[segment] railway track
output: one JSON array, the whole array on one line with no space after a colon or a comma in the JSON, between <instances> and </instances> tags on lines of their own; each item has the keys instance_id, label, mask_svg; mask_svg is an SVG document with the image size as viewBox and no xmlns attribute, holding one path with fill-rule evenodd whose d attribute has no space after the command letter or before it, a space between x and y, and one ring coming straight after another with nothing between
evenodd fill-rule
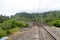
<instances>
[{"instance_id":1,"label":"railway track","mask_svg":"<svg viewBox=\"0 0 60 40\"><path fill-rule=\"evenodd\" d=\"M56 38L51 34L49 33L51 32L46 31L48 30L44 28L43 25L39 24L41 23L36 23L36 24L38 27L39 39L40 40L56 40Z\"/></svg>"},{"instance_id":2,"label":"railway track","mask_svg":"<svg viewBox=\"0 0 60 40\"><path fill-rule=\"evenodd\" d=\"M15 36L13 34L10 38L10 40L58 40L50 33L52 32L47 31L46 27L45 27L38 22L33 23L34 25L35 26L25 31L23 32L25 33L20 34L20 33Z\"/></svg>"}]
</instances>

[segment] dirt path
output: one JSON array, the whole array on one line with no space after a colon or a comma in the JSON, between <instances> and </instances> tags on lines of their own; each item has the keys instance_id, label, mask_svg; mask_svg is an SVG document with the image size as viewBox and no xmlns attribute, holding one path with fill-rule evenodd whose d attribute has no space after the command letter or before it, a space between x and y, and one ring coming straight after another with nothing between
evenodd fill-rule
<instances>
[{"instance_id":1,"label":"dirt path","mask_svg":"<svg viewBox=\"0 0 60 40\"><path fill-rule=\"evenodd\" d=\"M21 34L17 34L15 37L14 35L10 37L10 40L39 40L39 36L38 32L37 28L38 29L37 27L32 27L34 28L31 28L25 31Z\"/></svg>"}]
</instances>

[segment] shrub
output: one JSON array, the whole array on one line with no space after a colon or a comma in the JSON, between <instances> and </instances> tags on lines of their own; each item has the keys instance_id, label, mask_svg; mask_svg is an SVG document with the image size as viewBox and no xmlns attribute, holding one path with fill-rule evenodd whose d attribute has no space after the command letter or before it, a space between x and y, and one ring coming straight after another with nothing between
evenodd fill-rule
<instances>
[{"instance_id":1,"label":"shrub","mask_svg":"<svg viewBox=\"0 0 60 40\"><path fill-rule=\"evenodd\" d=\"M60 20L56 20L53 25L53 26L60 27Z\"/></svg>"},{"instance_id":2,"label":"shrub","mask_svg":"<svg viewBox=\"0 0 60 40\"><path fill-rule=\"evenodd\" d=\"M14 28L10 30L9 29L8 33L13 33L19 31L17 30L21 30L18 28Z\"/></svg>"},{"instance_id":3,"label":"shrub","mask_svg":"<svg viewBox=\"0 0 60 40\"><path fill-rule=\"evenodd\" d=\"M14 24L13 25L18 27L23 28L27 26L28 26L28 24L23 22L17 21L12 23Z\"/></svg>"},{"instance_id":4,"label":"shrub","mask_svg":"<svg viewBox=\"0 0 60 40\"><path fill-rule=\"evenodd\" d=\"M60 20L54 20L56 21L48 22L49 25L57 26L55 27L60 27Z\"/></svg>"},{"instance_id":5,"label":"shrub","mask_svg":"<svg viewBox=\"0 0 60 40\"><path fill-rule=\"evenodd\" d=\"M16 21L10 20L8 20L6 21L2 22L4 23L0 23L0 38L4 36L18 31L19 30L21 29L19 28L23 28L28 27L28 24L24 22Z\"/></svg>"},{"instance_id":6,"label":"shrub","mask_svg":"<svg viewBox=\"0 0 60 40\"><path fill-rule=\"evenodd\" d=\"M6 31L2 30L2 28L0 28L0 38L4 36L6 36Z\"/></svg>"}]
</instances>

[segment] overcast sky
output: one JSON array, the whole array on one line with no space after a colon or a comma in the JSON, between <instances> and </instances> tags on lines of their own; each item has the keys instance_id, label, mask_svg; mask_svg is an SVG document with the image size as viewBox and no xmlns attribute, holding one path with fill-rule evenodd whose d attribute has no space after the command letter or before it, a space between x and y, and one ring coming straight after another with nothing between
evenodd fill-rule
<instances>
[{"instance_id":1,"label":"overcast sky","mask_svg":"<svg viewBox=\"0 0 60 40\"><path fill-rule=\"evenodd\" d=\"M0 0L0 14L6 15L10 16L8 15L13 15L18 12L41 12L47 11L51 10L49 11L54 10L60 10L60 0Z\"/></svg>"}]
</instances>

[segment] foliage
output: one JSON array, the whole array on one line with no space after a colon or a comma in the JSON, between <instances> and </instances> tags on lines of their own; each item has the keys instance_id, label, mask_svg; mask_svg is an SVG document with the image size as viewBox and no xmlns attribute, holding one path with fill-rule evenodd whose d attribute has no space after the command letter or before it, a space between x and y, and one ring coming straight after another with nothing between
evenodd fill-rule
<instances>
[{"instance_id":1,"label":"foliage","mask_svg":"<svg viewBox=\"0 0 60 40\"><path fill-rule=\"evenodd\" d=\"M12 19L20 21L40 21L41 23L41 13L42 15L42 22L49 23L47 22L55 20L60 19L60 11L50 11L50 12L38 13L27 13L25 12L17 13L13 16L12 16L11 20Z\"/></svg>"},{"instance_id":2,"label":"foliage","mask_svg":"<svg viewBox=\"0 0 60 40\"><path fill-rule=\"evenodd\" d=\"M18 31L19 29L20 31L20 28L16 28L18 27L14 28L8 31L9 33L13 33Z\"/></svg>"},{"instance_id":3,"label":"foliage","mask_svg":"<svg viewBox=\"0 0 60 40\"><path fill-rule=\"evenodd\" d=\"M0 30L0 38L4 36L6 36L6 31L4 31L1 27Z\"/></svg>"},{"instance_id":4,"label":"foliage","mask_svg":"<svg viewBox=\"0 0 60 40\"><path fill-rule=\"evenodd\" d=\"M24 22L11 20L7 20L7 21L2 22L4 23L0 23L0 37L2 37L8 34L10 34L16 32L22 28L25 28L27 26L28 28L28 24Z\"/></svg>"},{"instance_id":5,"label":"foliage","mask_svg":"<svg viewBox=\"0 0 60 40\"><path fill-rule=\"evenodd\" d=\"M47 23L50 25L52 25L60 28L60 20L56 20L52 22Z\"/></svg>"},{"instance_id":6,"label":"foliage","mask_svg":"<svg viewBox=\"0 0 60 40\"><path fill-rule=\"evenodd\" d=\"M0 15L0 23L2 23L7 20L9 20L9 17L8 16L4 16Z\"/></svg>"}]
</instances>

